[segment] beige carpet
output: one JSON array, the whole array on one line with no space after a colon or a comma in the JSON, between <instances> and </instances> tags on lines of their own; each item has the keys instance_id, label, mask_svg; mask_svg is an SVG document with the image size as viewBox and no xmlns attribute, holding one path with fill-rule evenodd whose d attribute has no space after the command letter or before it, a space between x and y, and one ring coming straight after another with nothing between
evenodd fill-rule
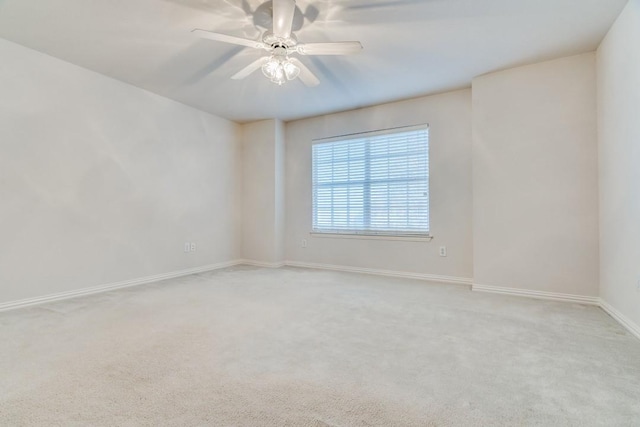
<instances>
[{"instance_id":1,"label":"beige carpet","mask_svg":"<svg viewBox=\"0 0 640 427\"><path fill-rule=\"evenodd\" d=\"M640 426L640 343L599 308L470 292L466 287L353 274L296 269L275 270L240 267L0 314L0 425L99 426L213 425L218 426L563 426Z\"/></svg>"}]
</instances>

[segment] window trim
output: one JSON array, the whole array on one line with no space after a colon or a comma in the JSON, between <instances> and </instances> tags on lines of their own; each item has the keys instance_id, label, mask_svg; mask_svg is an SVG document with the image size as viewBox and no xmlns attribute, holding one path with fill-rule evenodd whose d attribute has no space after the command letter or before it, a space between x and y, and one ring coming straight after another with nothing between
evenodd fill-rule
<instances>
[{"instance_id":1,"label":"window trim","mask_svg":"<svg viewBox=\"0 0 640 427\"><path fill-rule=\"evenodd\" d=\"M310 235L318 237L341 238L350 238L392 240L425 241L430 241L434 238L431 232L431 215L430 202L429 205L428 218L429 230L424 232L408 231L397 230L397 231L387 230L348 230L314 229L313 224L313 202L312 205L312 222ZM423 130L427 131L427 160L430 164L430 148L431 146L429 138L430 125L426 123L404 126L344 134L335 136L312 139L311 150L312 154L314 145L348 140L350 138L373 136ZM430 167L427 177L427 187L429 202L431 198L431 190ZM312 156L312 174L313 176L313 154Z\"/></svg>"},{"instance_id":2,"label":"window trim","mask_svg":"<svg viewBox=\"0 0 640 427\"><path fill-rule=\"evenodd\" d=\"M313 230L308 233L313 237L324 238L347 239L376 240L404 241L423 242L429 242L435 238L432 234L374 234L339 232L335 232L313 231Z\"/></svg>"}]
</instances>

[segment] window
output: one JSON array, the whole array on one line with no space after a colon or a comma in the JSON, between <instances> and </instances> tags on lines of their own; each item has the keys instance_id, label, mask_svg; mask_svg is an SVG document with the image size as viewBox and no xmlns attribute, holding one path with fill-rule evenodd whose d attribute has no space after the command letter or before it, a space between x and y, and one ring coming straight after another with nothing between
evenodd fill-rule
<instances>
[{"instance_id":1,"label":"window","mask_svg":"<svg viewBox=\"0 0 640 427\"><path fill-rule=\"evenodd\" d=\"M414 127L386 130L315 141L312 152L313 232L378 235L429 235L429 172L428 125Z\"/></svg>"}]
</instances>

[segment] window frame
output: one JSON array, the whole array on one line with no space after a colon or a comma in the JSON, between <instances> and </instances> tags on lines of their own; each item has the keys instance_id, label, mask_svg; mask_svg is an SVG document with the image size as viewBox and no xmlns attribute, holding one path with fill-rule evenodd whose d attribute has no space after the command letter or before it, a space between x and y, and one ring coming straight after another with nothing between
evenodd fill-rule
<instances>
[{"instance_id":1,"label":"window frame","mask_svg":"<svg viewBox=\"0 0 640 427\"><path fill-rule=\"evenodd\" d=\"M419 241L430 240L434 237L431 233L431 208L430 203L431 199L430 176L430 127L428 123L422 124L390 128L354 133L312 140L311 159L312 212L311 230L310 234L314 236L323 237L377 239ZM426 153L427 171L426 176L427 198L427 212L426 216L428 229L424 231L408 230L383 230L339 229L328 229L314 228L314 219L317 215L316 198L316 189L314 175L316 168L314 161L313 149L315 145L328 143L343 142L364 138L395 134L422 130L426 131ZM365 166L368 169L370 165Z\"/></svg>"}]
</instances>

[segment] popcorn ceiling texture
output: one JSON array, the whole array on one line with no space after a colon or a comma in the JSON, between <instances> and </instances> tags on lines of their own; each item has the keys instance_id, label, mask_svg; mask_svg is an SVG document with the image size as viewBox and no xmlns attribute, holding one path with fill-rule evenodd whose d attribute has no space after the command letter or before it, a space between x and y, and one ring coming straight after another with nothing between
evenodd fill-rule
<instances>
[{"instance_id":1,"label":"popcorn ceiling texture","mask_svg":"<svg viewBox=\"0 0 640 427\"><path fill-rule=\"evenodd\" d=\"M640 342L596 307L469 292L466 287L346 273L287 268L275 270L247 267L228 269L19 310L0 313L0 425L122 425L326 426L635 425L640 419Z\"/></svg>"}]
</instances>

